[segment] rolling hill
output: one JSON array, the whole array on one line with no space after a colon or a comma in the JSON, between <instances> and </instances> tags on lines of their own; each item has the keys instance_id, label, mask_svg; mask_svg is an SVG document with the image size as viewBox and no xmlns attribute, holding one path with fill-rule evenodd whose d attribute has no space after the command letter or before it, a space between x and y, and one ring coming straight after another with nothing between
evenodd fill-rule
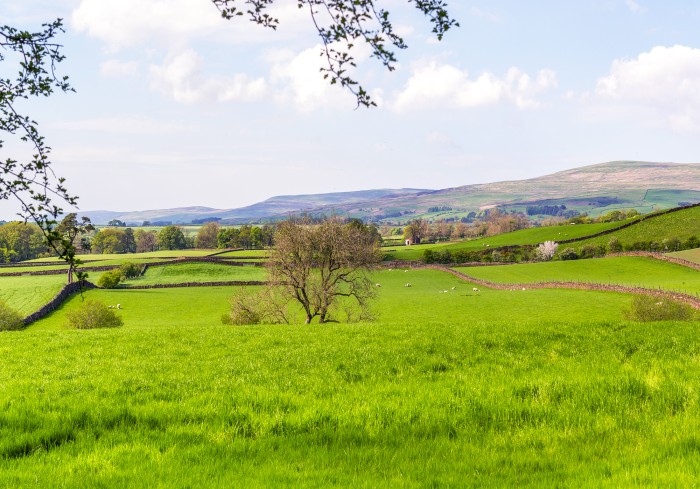
<instances>
[{"instance_id":1,"label":"rolling hill","mask_svg":"<svg viewBox=\"0 0 700 489\"><path fill-rule=\"evenodd\" d=\"M292 213L307 212L317 214L339 213L353 217L366 218L379 222L403 223L418 216L430 219L451 217L458 218L493 207L524 212L528 206L559 205L569 209L595 216L614 209L635 208L644 213L660 209L700 202L700 164L688 164L619 161L581 167L531 179L461 186L439 190L413 189L386 189L307 195L276 196L250 206L234 209L214 209L206 207L189 207L173 209L126 212L98 211L81 213L101 225L114 218L137 225L144 221L171 221L175 223L188 223L195 219L216 217L227 223L240 223L285 217Z\"/></svg>"}]
</instances>

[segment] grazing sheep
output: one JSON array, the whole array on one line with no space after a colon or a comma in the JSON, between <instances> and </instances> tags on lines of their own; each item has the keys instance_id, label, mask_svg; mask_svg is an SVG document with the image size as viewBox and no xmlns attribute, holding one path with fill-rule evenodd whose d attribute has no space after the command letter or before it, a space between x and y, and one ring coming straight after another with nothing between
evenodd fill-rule
<instances>
[{"instance_id":1,"label":"grazing sheep","mask_svg":"<svg viewBox=\"0 0 700 489\"><path fill-rule=\"evenodd\" d=\"M527 288L522 288L522 291L525 291L526 289Z\"/></svg>"},{"instance_id":2,"label":"grazing sheep","mask_svg":"<svg viewBox=\"0 0 700 489\"><path fill-rule=\"evenodd\" d=\"M376 287L381 287L381 284L380 283L376 283L375 286Z\"/></svg>"},{"instance_id":3,"label":"grazing sheep","mask_svg":"<svg viewBox=\"0 0 700 489\"><path fill-rule=\"evenodd\" d=\"M412 287L412 284L408 283L407 284L406 282L405 287Z\"/></svg>"},{"instance_id":4,"label":"grazing sheep","mask_svg":"<svg viewBox=\"0 0 700 489\"><path fill-rule=\"evenodd\" d=\"M116 307L117 309L121 309L121 305L119 304L117 304Z\"/></svg>"},{"instance_id":5,"label":"grazing sheep","mask_svg":"<svg viewBox=\"0 0 700 489\"><path fill-rule=\"evenodd\" d=\"M451 289L451 290L455 290L456 288L454 285Z\"/></svg>"},{"instance_id":6,"label":"grazing sheep","mask_svg":"<svg viewBox=\"0 0 700 489\"><path fill-rule=\"evenodd\" d=\"M112 309L116 307L112 305L110 305L109 304L108 308Z\"/></svg>"},{"instance_id":7,"label":"grazing sheep","mask_svg":"<svg viewBox=\"0 0 700 489\"><path fill-rule=\"evenodd\" d=\"M478 292L481 290L476 287L473 287L472 291L473 290L474 292Z\"/></svg>"}]
</instances>

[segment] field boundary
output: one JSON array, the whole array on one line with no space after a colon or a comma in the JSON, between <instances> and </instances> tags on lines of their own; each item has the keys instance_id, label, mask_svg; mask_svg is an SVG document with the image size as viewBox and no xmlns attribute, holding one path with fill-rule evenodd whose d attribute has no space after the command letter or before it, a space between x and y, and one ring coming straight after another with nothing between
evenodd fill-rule
<instances>
[{"instance_id":1,"label":"field boundary","mask_svg":"<svg viewBox=\"0 0 700 489\"><path fill-rule=\"evenodd\" d=\"M33 313L25 317L23 321L25 326L27 326L36 321L43 318L56 309L71 295L81 290L81 282L73 282L64 286L49 302ZM98 288L90 282L86 281L82 284L86 290Z\"/></svg>"},{"instance_id":2,"label":"field boundary","mask_svg":"<svg viewBox=\"0 0 700 489\"><path fill-rule=\"evenodd\" d=\"M498 283L474 277L444 266L430 264L423 267L443 271L449 273L457 277L475 284L497 290L516 290L539 289L564 289L587 290L636 294L646 295L661 298L669 299L684 303L699 311L700 309L700 298L694 295L678 292L674 292L641 287L635 287L620 285L607 284L583 282L560 282L556 281L548 282L520 283Z\"/></svg>"},{"instance_id":3,"label":"field boundary","mask_svg":"<svg viewBox=\"0 0 700 489\"><path fill-rule=\"evenodd\" d=\"M252 286L265 285L269 282L263 281L219 281L217 282L184 282L169 284L134 285L129 285L119 286L111 290L138 290L164 288L202 287L225 286Z\"/></svg>"}]
</instances>

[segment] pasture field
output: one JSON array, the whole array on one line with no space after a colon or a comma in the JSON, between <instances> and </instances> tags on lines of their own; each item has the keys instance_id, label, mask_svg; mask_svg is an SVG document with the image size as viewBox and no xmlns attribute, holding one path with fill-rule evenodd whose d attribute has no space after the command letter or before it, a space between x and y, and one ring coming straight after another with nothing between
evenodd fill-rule
<instances>
[{"instance_id":1,"label":"pasture field","mask_svg":"<svg viewBox=\"0 0 700 489\"><path fill-rule=\"evenodd\" d=\"M88 290L84 297L122 306L123 327L109 330L67 330L66 313L82 304L77 294L52 314L21 332L0 333L0 391L0 487L90 487L550 487L691 486L700 474L700 380L698 322L640 324L622 321L622 312L631 302L631 295L576 290L472 291L472 284L441 271L393 269L374 273L377 321L356 324L224 326L220 320L236 287L206 287L136 290ZM177 279L199 277L214 281L219 269L265 271L259 268L193 263L149 268ZM8 281L48 277L0 277L0 293L15 286Z\"/></svg>"},{"instance_id":2,"label":"pasture field","mask_svg":"<svg viewBox=\"0 0 700 489\"><path fill-rule=\"evenodd\" d=\"M67 275L45 275L43 276L33 276L5 277L0 276L0 298L17 311L26 316L37 310L50 301L62 288L67 282Z\"/></svg>"},{"instance_id":3,"label":"pasture field","mask_svg":"<svg viewBox=\"0 0 700 489\"><path fill-rule=\"evenodd\" d=\"M631 298L621 294L575 291L471 291L471 284L435 270L377 272L379 321L359 324L234 327L218 323L233 287L179 289L87 291L86 297L122 304L125 324L121 329L81 331L63 329L64 312L80 303L79 297L24 332L0 334L2 407L0 415L0 485L11 487L97 487L423 487L690 486L697 480L700 418L700 350L695 323L627 323L618 318Z\"/></svg>"},{"instance_id":4,"label":"pasture field","mask_svg":"<svg viewBox=\"0 0 700 489\"><path fill-rule=\"evenodd\" d=\"M680 258L689 261L700 264L700 248L694 248L696 249L684 250L684 251L668 253L669 256Z\"/></svg>"},{"instance_id":5,"label":"pasture field","mask_svg":"<svg viewBox=\"0 0 700 489\"><path fill-rule=\"evenodd\" d=\"M386 258L392 260L418 260L422 258L424 250L429 249L439 251L448 250L452 251L461 250L477 251L485 249L487 245L492 248L504 246L519 245L535 245L549 240L556 241L587 236L603 231L616 228L625 223L623 222L608 223L582 224L530 228L502 234L470 240L432 244L381 248Z\"/></svg>"},{"instance_id":6,"label":"pasture field","mask_svg":"<svg viewBox=\"0 0 700 489\"><path fill-rule=\"evenodd\" d=\"M654 241L661 243L664 239L677 238L683 241L692 236L700 237L700 206L658 216L642 221L637 224L610 234L569 244L560 245L565 248L570 246L576 249L588 244L599 245L606 245L615 236L622 244L631 244L638 241Z\"/></svg>"},{"instance_id":7,"label":"pasture field","mask_svg":"<svg viewBox=\"0 0 700 489\"><path fill-rule=\"evenodd\" d=\"M216 254L217 258L241 258L239 257L248 258L252 257L255 258L267 258L269 254L269 250L261 250L257 249L255 250L237 250ZM216 253L216 250L211 250L211 253Z\"/></svg>"},{"instance_id":8,"label":"pasture field","mask_svg":"<svg viewBox=\"0 0 700 489\"><path fill-rule=\"evenodd\" d=\"M212 263L185 263L165 266L153 266L148 268L143 276L122 282L126 285L139 285L172 284L188 282L242 281L264 281L267 277L267 272L263 267L249 266L234 266Z\"/></svg>"},{"instance_id":9,"label":"pasture field","mask_svg":"<svg viewBox=\"0 0 700 489\"><path fill-rule=\"evenodd\" d=\"M184 250L161 250L152 252L121 254L90 254L76 255L80 260L89 261L117 260L132 261L139 259L157 259L185 257L194 257L207 256L216 252L216 250L196 249L188 249ZM39 262L62 261L57 257L51 258L41 258L33 260L28 260L28 263L35 262Z\"/></svg>"},{"instance_id":10,"label":"pasture field","mask_svg":"<svg viewBox=\"0 0 700 489\"><path fill-rule=\"evenodd\" d=\"M580 260L505 265L501 266L455 267L455 269L473 277L499 283L527 283L557 281L572 281L659 288L666 290L688 291L690 293L700 293L700 272L691 268L646 257L621 256Z\"/></svg>"},{"instance_id":11,"label":"pasture field","mask_svg":"<svg viewBox=\"0 0 700 489\"><path fill-rule=\"evenodd\" d=\"M11 273L24 273L41 271L52 270L65 270L67 274L67 265L38 265L34 266L22 266L0 267L0 275L5 275Z\"/></svg>"}]
</instances>

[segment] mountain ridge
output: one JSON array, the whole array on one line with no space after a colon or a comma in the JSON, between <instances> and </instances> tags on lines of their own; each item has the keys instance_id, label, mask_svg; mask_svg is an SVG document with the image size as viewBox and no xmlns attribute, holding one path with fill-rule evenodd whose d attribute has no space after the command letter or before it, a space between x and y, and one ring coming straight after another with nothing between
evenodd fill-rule
<instances>
[{"instance_id":1,"label":"mountain ridge","mask_svg":"<svg viewBox=\"0 0 700 489\"><path fill-rule=\"evenodd\" d=\"M313 214L341 214L381 222L404 222L416 217L437 218L462 218L470 213L494 207L522 211L529 205L540 203L562 205L595 215L616 207L636 208L643 211L672 207L684 203L700 202L700 163L685 163L630 161L613 161L574 168L528 179L456 186L438 190L409 188L397 189L379 189L329 193L275 196L252 205L233 209L217 209L201 206L119 213L114 211L92 211L79 213L91 218L96 224L105 224L111 219L118 219L133 225L146 221L171 221L175 223L188 223L195 219L218 218L223 222L238 223L282 219L291 214L306 212Z\"/></svg>"}]
</instances>

